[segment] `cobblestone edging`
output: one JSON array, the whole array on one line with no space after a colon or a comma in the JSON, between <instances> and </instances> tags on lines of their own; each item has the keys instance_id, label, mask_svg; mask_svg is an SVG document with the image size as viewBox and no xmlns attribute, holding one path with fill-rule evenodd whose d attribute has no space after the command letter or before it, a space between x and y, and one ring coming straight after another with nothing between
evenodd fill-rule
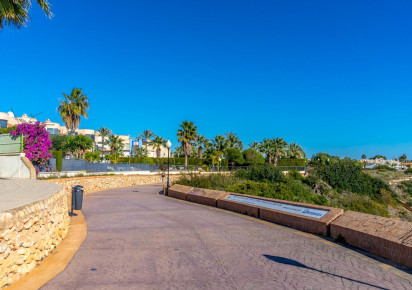
<instances>
[{"instance_id":1,"label":"cobblestone edging","mask_svg":"<svg viewBox=\"0 0 412 290\"><path fill-rule=\"evenodd\" d=\"M0 213L0 288L11 284L18 280L36 266L38 262L47 256L67 235L70 219L68 214L67 195L62 189L46 199Z\"/></svg>"}]
</instances>

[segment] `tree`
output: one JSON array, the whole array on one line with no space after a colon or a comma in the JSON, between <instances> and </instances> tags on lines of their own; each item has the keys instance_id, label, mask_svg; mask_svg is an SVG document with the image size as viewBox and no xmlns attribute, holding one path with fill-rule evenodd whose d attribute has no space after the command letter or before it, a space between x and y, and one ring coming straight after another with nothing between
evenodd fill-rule
<instances>
[{"instance_id":1,"label":"tree","mask_svg":"<svg viewBox=\"0 0 412 290\"><path fill-rule=\"evenodd\" d=\"M363 160L367 159L367 157L364 153L361 157Z\"/></svg>"},{"instance_id":2,"label":"tree","mask_svg":"<svg viewBox=\"0 0 412 290\"><path fill-rule=\"evenodd\" d=\"M203 159L203 150L204 150L203 146L207 146L205 145L208 140L204 135L197 135L196 139L196 143L198 147L198 153L199 159Z\"/></svg>"},{"instance_id":3,"label":"tree","mask_svg":"<svg viewBox=\"0 0 412 290\"><path fill-rule=\"evenodd\" d=\"M303 159L306 157L305 153L300 145L296 143L290 143L287 147L287 157L294 159Z\"/></svg>"},{"instance_id":4,"label":"tree","mask_svg":"<svg viewBox=\"0 0 412 290\"><path fill-rule=\"evenodd\" d=\"M215 148L216 151L224 151L226 148L227 143L225 137L222 135L216 135L213 141Z\"/></svg>"},{"instance_id":5,"label":"tree","mask_svg":"<svg viewBox=\"0 0 412 290\"><path fill-rule=\"evenodd\" d=\"M179 158L183 156L184 156L183 151L181 146L180 146L176 148L173 154L174 157Z\"/></svg>"},{"instance_id":6,"label":"tree","mask_svg":"<svg viewBox=\"0 0 412 290\"><path fill-rule=\"evenodd\" d=\"M31 0L0 0L0 30L6 25L14 27L19 28L23 25L27 24L30 18L28 12L31 6ZM50 10L50 6L47 0L37 0L37 2L47 17L51 18L53 15Z\"/></svg>"},{"instance_id":7,"label":"tree","mask_svg":"<svg viewBox=\"0 0 412 290\"><path fill-rule=\"evenodd\" d=\"M63 149L63 145L65 141L70 137L66 135L51 135L50 137L52 144L52 148L50 148L54 151L64 151Z\"/></svg>"},{"instance_id":8,"label":"tree","mask_svg":"<svg viewBox=\"0 0 412 290\"><path fill-rule=\"evenodd\" d=\"M156 152L157 158L160 158L161 156L161 146L165 146L166 140L159 136L156 136L153 141L153 145L155 149L156 147Z\"/></svg>"},{"instance_id":9,"label":"tree","mask_svg":"<svg viewBox=\"0 0 412 290\"><path fill-rule=\"evenodd\" d=\"M242 153L240 150L233 148L228 148L226 151L226 157L228 161L231 166L239 165L243 165L245 161Z\"/></svg>"},{"instance_id":10,"label":"tree","mask_svg":"<svg viewBox=\"0 0 412 290\"><path fill-rule=\"evenodd\" d=\"M277 164L281 150L288 146L286 142L285 142L283 138L273 138L272 140L273 148L272 146L274 153L274 165L277 166Z\"/></svg>"},{"instance_id":11,"label":"tree","mask_svg":"<svg viewBox=\"0 0 412 290\"><path fill-rule=\"evenodd\" d=\"M102 139L102 140L101 157L103 158L104 145L105 146L107 144L106 137L110 136L112 132L111 130L105 127L102 127L97 130L97 131L100 135Z\"/></svg>"},{"instance_id":12,"label":"tree","mask_svg":"<svg viewBox=\"0 0 412 290\"><path fill-rule=\"evenodd\" d=\"M255 141L254 141L250 143L249 146L250 148L256 151L259 151L260 149L261 144L259 142Z\"/></svg>"},{"instance_id":13,"label":"tree","mask_svg":"<svg viewBox=\"0 0 412 290\"><path fill-rule=\"evenodd\" d=\"M108 143L112 154L120 155L122 150L124 147L124 142L119 136L115 135L110 135L109 138L109 143Z\"/></svg>"},{"instance_id":14,"label":"tree","mask_svg":"<svg viewBox=\"0 0 412 290\"><path fill-rule=\"evenodd\" d=\"M77 145L77 149L79 153L80 157L84 159L85 155L85 151L92 148L93 146L93 140L88 137L84 135L78 135L74 137L75 144Z\"/></svg>"},{"instance_id":15,"label":"tree","mask_svg":"<svg viewBox=\"0 0 412 290\"><path fill-rule=\"evenodd\" d=\"M234 149L243 150L243 144L241 140L237 137L235 133L229 132L226 135L226 143L228 148Z\"/></svg>"},{"instance_id":16,"label":"tree","mask_svg":"<svg viewBox=\"0 0 412 290\"><path fill-rule=\"evenodd\" d=\"M376 155L370 159L376 160L374 159L381 159L386 160L387 158L385 156L381 155Z\"/></svg>"},{"instance_id":17,"label":"tree","mask_svg":"<svg viewBox=\"0 0 412 290\"><path fill-rule=\"evenodd\" d=\"M142 158L147 157L148 153L147 149L144 147L139 147L136 149L135 156L135 157Z\"/></svg>"},{"instance_id":18,"label":"tree","mask_svg":"<svg viewBox=\"0 0 412 290\"><path fill-rule=\"evenodd\" d=\"M147 129L142 132L144 133L140 133L139 137L143 139L144 140L146 144L145 145L146 150L147 150L148 142L150 141L149 139L155 136L154 132L150 131L152 130Z\"/></svg>"},{"instance_id":19,"label":"tree","mask_svg":"<svg viewBox=\"0 0 412 290\"><path fill-rule=\"evenodd\" d=\"M190 155L192 148L193 144L191 143L196 140L197 132L197 128L194 124L193 122L185 121L180 125L181 129L178 129L177 135L178 137L178 141L182 143L181 144L182 150L185 156L185 167L187 167L188 161L188 155Z\"/></svg>"},{"instance_id":20,"label":"tree","mask_svg":"<svg viewBox=\"0 0 412 290\"><path fill-rule=\"evenodd\" d=\"M64 142L62 146L63 151L69 153L72 158L75 153L77 158L78 156L78 147L74 137L70 136L64 141Z\"/></svg>"},{"instance_id":21,"label":"tree","mask_svg":"<svg viewBox=\"0 0 412 290\"><path fill-rule=\"evenodd\" d=\"M260 147L260 151L264 154L266 155L266 159L268 164L270 164L272 163L273 149L273 143L271 139L269 139L265 138L262 143Z\"/></svg>"},{"instance_id":22,"label":"tree","mask_svg":"<svg viewBox=\"0 0 412 290\"><path fill-rule=\"evenodd\" d=\"M407 155L405 154L401 155L399 158L399 162L404 163L407 161Z\"/></svg>"},{"instance_id":23,"label":"tree","mask_svg":"<svg viewBox=\"0 0 412 290\"><path fill-rule=\"evenodd\" d=\"M261 153L260 153L254 149L250 148L243 151L243 155L245 162L244 164L247 165L253 166L255 165L264 164L265 160Z\"/></svg>"},{"instance_id":24,"label":"tree","mask_svg":"<svg viewBox=\"0 0 412 290\"><path fill-rule=\"evenodd\" d=\"M75 136L75 130L79 128L80 122L80 117L82 116L86 118L88 116L86 111L89 109L88 97L84 94L83 95L82 89L78 88L74 88L69 96L64 93L63 92L64 100L59 103L58 111L62 119L65 124L68 131L73 136Z\"/></svg>"}]
</instances>

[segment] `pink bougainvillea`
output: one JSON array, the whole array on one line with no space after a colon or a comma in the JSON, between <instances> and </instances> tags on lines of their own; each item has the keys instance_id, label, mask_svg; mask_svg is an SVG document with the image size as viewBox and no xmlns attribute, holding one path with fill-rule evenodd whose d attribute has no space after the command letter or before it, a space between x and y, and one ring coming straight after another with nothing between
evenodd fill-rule
<instances>
[{"instance_id":1,"label":"pink bougainvillea","mask_svg":"<svg viewBox=\"0 0 412 290\"><path fill-rule=\"evenodd\" d=\"M35 165L45 165L52 156L49 152L50 147L51 148L52 144L47 131L44 124L40 122L37 122L33 124L25 123L17 125L17 131L11 131L10 133L15 136L23 135L23 146L24 152L27 158Z\"/></svg>"}]
</instances>

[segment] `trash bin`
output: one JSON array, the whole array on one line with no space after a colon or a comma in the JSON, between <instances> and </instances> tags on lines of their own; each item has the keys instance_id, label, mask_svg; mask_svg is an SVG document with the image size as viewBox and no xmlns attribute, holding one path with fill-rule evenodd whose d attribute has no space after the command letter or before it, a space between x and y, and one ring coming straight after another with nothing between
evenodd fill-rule
<instances>
[{"instance_id":1,"label":"trash bin","mask_svg":"<svg viewBox=\"0 0 412 290\"><path fill-rule=\"evenodd\" d=\"M72 188L72 208L71 212L73 213L73 210L81 210L82 208L83 195L84 189L83 191L83 186L79 185L77 185Z\"/></svg>"}]
</instances>

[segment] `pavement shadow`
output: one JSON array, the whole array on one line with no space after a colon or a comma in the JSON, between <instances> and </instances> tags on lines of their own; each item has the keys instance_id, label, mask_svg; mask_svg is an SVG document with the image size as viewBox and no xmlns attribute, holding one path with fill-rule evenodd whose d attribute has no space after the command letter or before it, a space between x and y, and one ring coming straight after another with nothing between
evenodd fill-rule
<instances>
[{"instance_id":1,"label":"pavement shadow","mask_svg":"<svg viewBox=\"0 0 412 290\"><path fill-rule=\"evenodd\" d=\"M315 268L307 266L295 260L282 257L267 255L262 255L264 256L268 259L275 262L282 264L289 265L310 270L329 275L343 279L353 282L365 285L379 289L389 289L375 285L357 280L327 272L328 271L319 270Z\"/></svg>"}]
</instances>

